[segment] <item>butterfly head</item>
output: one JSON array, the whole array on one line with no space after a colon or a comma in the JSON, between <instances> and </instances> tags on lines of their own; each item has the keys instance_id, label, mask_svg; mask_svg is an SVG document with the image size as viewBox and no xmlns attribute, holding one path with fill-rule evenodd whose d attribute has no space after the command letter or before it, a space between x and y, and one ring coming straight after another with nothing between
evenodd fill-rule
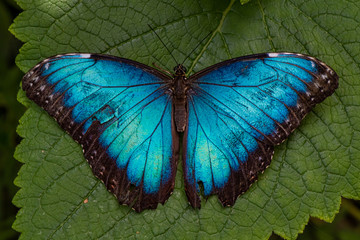
<instances>
[{"instance_id":1,"label":"butterfly head","mask_svg":"<svg viewBox=\"0 0 360 240\"><path fill-rule=\"evenodd\" d=\"M187 70L186 69L182 64L178 64L178 65L174 67L175 76L185 76Z\"/></svg>"}]
</instances>

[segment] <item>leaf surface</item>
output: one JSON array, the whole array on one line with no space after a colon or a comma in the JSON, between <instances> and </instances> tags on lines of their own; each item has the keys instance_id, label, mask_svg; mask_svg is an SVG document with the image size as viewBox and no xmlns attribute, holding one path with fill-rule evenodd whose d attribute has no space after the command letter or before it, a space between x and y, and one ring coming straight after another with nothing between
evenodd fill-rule
<instances>
[{"instance_id":1,"label":"leaf surface","mask_svg":"<svg viewBox=\"0 0 360 240\"><path fill-rule=\"evenodd\" d=\"M185 1L175 0L169 4L155 0L145 1L62 1L18 0L19 5L24 9L10 29L16 37L25 42L17 58L17 64L25 72L41 60L56 54L72 52L104 53L124 57L150 65L154 62L171 70L175 65L170 55L147 25L152 26L180 63L210 31L210 36L185 62L185 66L193 73L218 62L235 57L254 53L282 51L299 52L315 56L330 65L339 75L340 86L333 95L315 107L289 139L276 148L272 163L247 192L239 198L234 206L223 208L214 196L203 201L201 210L194 210L189 206L184 192L181 165L177 173L175 191L164 206L160 205L156 210L147 210L139 214L124 206L120 206L117 201L93 175L82 154L81 148L56 123L48 114L26 98L24 93L20 91L19 100L29 108L20 121L18 132L24 139L16 150L15 158L24 163L15 182L21 188L13 200L20 209L13 227L22 233L21 239L108 238L181 238L216 238L267 239L273 232L287 239L294 239L303 229L311 215L331 222L339 208L341 197L360 199L360 126L359 122L360 102L359 91L360 59L358 44L360 40L359 18L360 2L344 0L283 1L255 0L243 5L238 0L226 1Z\"/></svg>"}]
</instances>

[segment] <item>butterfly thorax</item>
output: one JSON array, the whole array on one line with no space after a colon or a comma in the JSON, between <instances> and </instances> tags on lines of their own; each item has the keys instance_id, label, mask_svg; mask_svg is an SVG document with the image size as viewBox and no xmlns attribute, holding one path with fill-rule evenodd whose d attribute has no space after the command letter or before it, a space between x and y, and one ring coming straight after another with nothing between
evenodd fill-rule
<instances>
[{"instance_id":1,"label":"butterfly thorax","mask_svg":"<svg viewBox=\"0 0 360 240\"><path fill-rule=\"evenodd\" d=\"M176 128L178 132L184 132L186 127L187 113L187 100L186 93L188 89L188 86L186 76L186 69L183 65L179 64L174 68L174 72L175 72L173 76L174 77L173 88L173 101L174 111L173 111L175 122Z\"/></svg>"}]
</instances>

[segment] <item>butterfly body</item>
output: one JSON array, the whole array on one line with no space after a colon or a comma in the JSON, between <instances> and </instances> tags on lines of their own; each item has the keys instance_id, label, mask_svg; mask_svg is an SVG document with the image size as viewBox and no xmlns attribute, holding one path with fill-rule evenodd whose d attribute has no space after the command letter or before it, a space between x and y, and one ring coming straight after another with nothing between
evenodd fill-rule
<instances>
[{"instance_id":1,"label":"butterfly body","mask_svg":"<svg viewBox=\"0 0 360 240\"><path fill-rule=\"evenodd\" d=\"M185 66L179 65L174 68L174 74L170 76L146 65L127 59L107 55L74 53L51 57L38 64L24 76L22 85L28 97L47 111L83 148L85 158L89 163L95 176L102 180L109 191L113 193L121 203L131 206L137 211L156 207L158 203L164 203L173 191L176 169L179 158L180 133L184 133L182 140L182 160L185 190L192 207L200 207L200 191L206 196L216 194L223 205L233 205L239 195L247 190L261 172L270 164L274 146L282 143L296 127L313 106L332 94L338 86L338 78L335 72L324 63L312 57L300 54L288 53L269 53L252 55L228 60L214 65L186 78Z\"/></svg>"},{"instance_id":2,"label":"butterfly body","mask_svg":"<svg viewBox=\"0 0 360 240\"><path fill-rule=\"evenodd\" d=\"M187 118L187 95L189 90L189 86L187 82L186 73L186 69L183 65L179 64L174 68L173 81L173 87L171 87L173 96L174 116L177 132L184 132L185 130Z\"/></svg>"}]
</instances>

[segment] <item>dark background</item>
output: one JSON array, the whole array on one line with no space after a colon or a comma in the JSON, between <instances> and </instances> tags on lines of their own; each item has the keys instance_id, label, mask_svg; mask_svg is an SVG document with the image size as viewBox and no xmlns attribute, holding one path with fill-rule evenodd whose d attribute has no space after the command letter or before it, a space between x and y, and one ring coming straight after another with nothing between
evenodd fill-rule
<instances>
[{"instance_id":1,"label":"dark background","mask_svg":"<svg viewBox=\"0 0 360 240\"><path fill-rule=\"evenodd\" d=\"M22 10L15 4L13 0L0 0L0 240L7 239L17 239L20 235L11 228L18 210L11 202L18 189L13 183L21 164L12 157L16 146L21 140L16 133L16 128L19 119L26 109L16 100L16 96L19 89L21 78L23 74L15 65L15 58L22 44L21 42L14 38L8 29L13 20ZM356 239L360 239L360 202L351 200L343 199L340 211L332 223L330 224L314 218L311 218L305 229L303 234L299 235L299 239L341 239L345 240ZM282 239L273 234L272 239Z\"/></svg>"}]
</instances>

